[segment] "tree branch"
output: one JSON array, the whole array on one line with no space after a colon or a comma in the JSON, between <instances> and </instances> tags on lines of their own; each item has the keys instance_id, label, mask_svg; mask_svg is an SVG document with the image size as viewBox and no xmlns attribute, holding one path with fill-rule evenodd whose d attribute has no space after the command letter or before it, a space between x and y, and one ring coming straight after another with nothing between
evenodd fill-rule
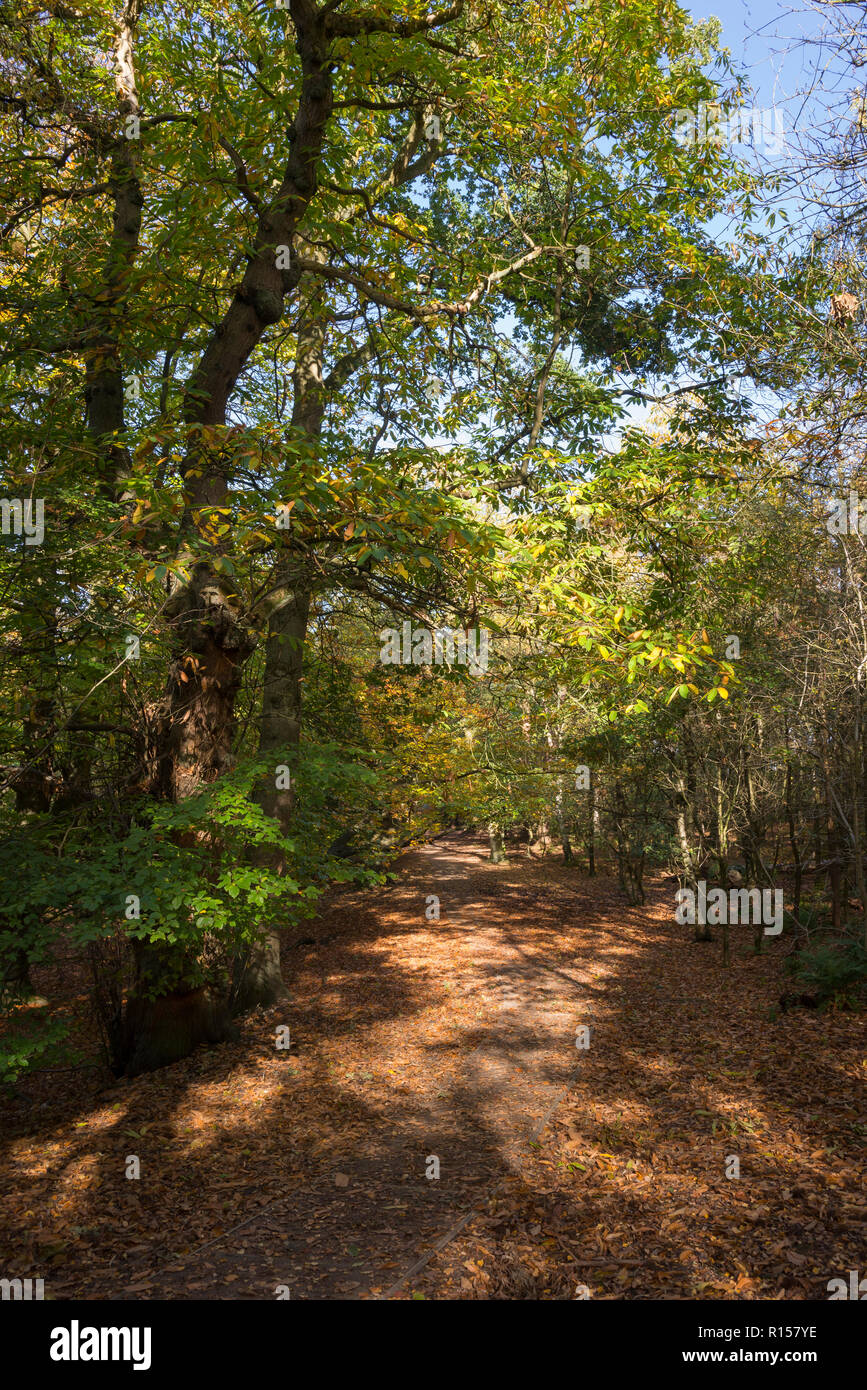
<instances>
[{"instance_id":1,"label":"tree branch","mask_svg":"<svg viewBox=\"0 0 867 1390\"><path fill-rule=\"evenodd\" d=\"M465 8L465 0L457 0L449 7L429 15L411 19L397 19L392 15L371 10L357 15L339 15L328 12L332 6L328 4L321 13L325 18L325 29L329 37L355 37L375 33L382 33L404 38L431 31L461 17Z\"/></svg>"}]
</instances>

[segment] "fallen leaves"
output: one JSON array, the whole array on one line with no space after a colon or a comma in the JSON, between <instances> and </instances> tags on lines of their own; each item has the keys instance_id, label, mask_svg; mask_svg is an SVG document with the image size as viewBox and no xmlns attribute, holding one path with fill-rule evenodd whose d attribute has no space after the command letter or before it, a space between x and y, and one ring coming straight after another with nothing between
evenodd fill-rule
<instances>
[{"instance_id":1,"label":"fallen leaves","mask_svg":"<svg viewBox=\"0 0 867 1390\"><path fill-rule=\"evenodd\" d=\"M273 1057L273 1015L244 1019L240 1041L100 1094L45 1076L23 1088L4 1140L8 1177L1 1194L5 1269L48 1261L57 1295L102 1297L119 1292L165 1297L171 1288L214 1295L272 1297L275 1285L291 1282L293 1296L380 1296L423 1255L430 1260L397 1297L571 1298L580 1282L597 1298L822 1298L827 1280L864 1262L864 1128L856 1106L863 1087L864 1021L856 1015L767 1018L779 960L736 955L728 976L705 951L690 948L671 926L664 895L651 889L646 907L625 909L615 885L546 863L520 861L493 871L463 841L421 854L389 894L343 890L320 914L322 945L315 969L295 953L291 1015L304 1049L303 1063ZM449 887L449 920L425 927L419 907L439 872ZM591 1047L576 1058L572 1022L585 1016L588 1000L594 1003ZM141 1182L124 1180L122 1159L132 1138L146 1164ZM477 1215L439 1251L433 1246L455 1223L455 1208L477 1208ZM442 1182L425 1181L425 1157L432 1152L443 1160ZM739 1181L723 1176L730 1152L742 1160Z\"/></svg>"}]
</instances>

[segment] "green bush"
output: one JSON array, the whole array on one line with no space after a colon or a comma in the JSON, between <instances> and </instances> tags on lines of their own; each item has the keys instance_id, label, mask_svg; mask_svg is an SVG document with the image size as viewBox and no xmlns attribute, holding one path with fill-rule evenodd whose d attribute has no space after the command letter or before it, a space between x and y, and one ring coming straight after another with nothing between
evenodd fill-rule
<instances>
[{"instance_id":1,"label":"green bush","mask_svg":"<svg viewBox=\"0 0 867 1390\"><path fill-rule=\"evenodd\" d=\"M832 1003L836 1007L850 1007L856 1004L867 986L867 952L859 942L839 939L835 941L822 941L790 958L787 965L805 991L815 994L820 1002Z\"/></svg>"},{"instance_id":2,"label":"green bush","mask_svg":"<svg viewBox=\"0 0 867 1390\"><path fill-rule=\"evenodd\" d=\"M8 818L0 839L0 876L10 886L0 926L0 1006L8 1018L0 1042L0 1075L16 1076L56 1055L61 1025L29 1010L27 1029L19 1027L28 990L16 981L15 962L23 951L31 966L50 961L57 948L90 961L95 978L95 1004L107 988L116 1011L128 987L131 944L160 946L159 994L171 987L174 961L179 982L211 985L224 992L231 963L270 929L290 927L314 913L318 899L330 881L383 882L382 864L372 845L360 861L339 860L328 851L336 835L360 818L372 822L382 794L377 774L333 745L320 745L303 751L243 760L229 773L178 804L142 799L109 816ZM253 797L254 787L283 763L291 766L295 800L290 837Z\"/></svg>"}]
</instances>

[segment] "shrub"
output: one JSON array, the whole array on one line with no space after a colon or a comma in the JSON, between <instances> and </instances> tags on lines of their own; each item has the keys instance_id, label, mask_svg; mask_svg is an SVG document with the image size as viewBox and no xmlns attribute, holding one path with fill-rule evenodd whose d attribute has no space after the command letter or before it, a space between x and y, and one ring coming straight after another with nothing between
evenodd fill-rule
<instances>
[{"instance_id":1,"label":"shrub","mask_svg":"<svg viewBox=\"0 0 867 1390\"><path fill-rule=\"evenodd\" d=\"M852 940L839 940L833 941L821 941L788 960L787 965L805 990L815 995L819 1003L829 1003L836 1007L853 1007L867 988L867 952L861 944Z\"/></svg>"}]
</instances>

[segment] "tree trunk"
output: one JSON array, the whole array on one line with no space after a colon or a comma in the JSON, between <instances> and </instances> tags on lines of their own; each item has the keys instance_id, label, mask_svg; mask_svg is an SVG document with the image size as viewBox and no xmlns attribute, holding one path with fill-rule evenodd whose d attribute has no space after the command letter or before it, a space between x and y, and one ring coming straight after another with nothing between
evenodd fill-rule
<instances>
[{"instance_id":1,"label":"tree trunk","mask_svg":"<svg viewBox=\"0 0 867 1390\"><path fill-rule=\"evenodd\" d=\"M840 828L837 821L831 784L831 774L828 755L823 760L825 788L826 823L830 860L829 881L831 896L832 928L835 932L839 932L842 922L842 872L841 861L842 857Z\"/></svg>"},{"instance_id":2,"label":"tree trunk","mask_svg":"<svg viewBox=\"0 0 867 1390\"><path fill-rule=\"evenodd\" d=\"M290 550L291 522L281 534L287 542L274 570L274 588L269 605L269 628L265 654L264 683L260 723L259 752L275 753L275 766L299 746L301 726L301 687L305 641L311 600L308 580ZM322 285L308 277L305 307L298 326L293 381L292 425L299 436L314 449L320 439L324 407L323 368L324 342ZM232 989L233 1011L240 1012L258 1005L268 1007L286 994L281 968L279 928L267 923L263 938L235 962ZM277 819L283 834L289 836L294 802L293 787L277 788L274 773L253 795L267 814ZM266 853L259 858L272 872L285 872L284 856ZM325 260L324 248L305 245L305 250L312 260Z\"/></svg>"},{"instance_id":3,"label":"tree trunk","mask_svg":"<svg viewBox=\"0 0 867 1390\"><path fill-rule=\"evenodd\" d=\"M124 1011L119 1054L113 1061L115 1072L131 1076L154 1070L182 1059L201 1043L218 1043L236 1036L224 1001L202 981L198 966L181 948L135 942L136 980Z\"/></svg>"},{"instance_id":4,"label":"tree trunk","mask_svg":"<svg viewBox=\"0 0 867 1390\"><path fill-rule=\"evenodd\" d=\"M569 834L568 821L564 809L564 798L562 780L558 793L557 818L559 835L563 853L563 863L570 866L573 861L573 853Z\"/></svg>"},{"instance_id":5,"label":"tree trunk","mask_svg":"<svg viewBox=\"0 0 867 1390\"><path fill-rule=\"evenodd\" d=\"M790 757L787 761L785 788L786 811L790 846L792 854L794 867L793 914L796 925L800 923L800 909L802 890L803 866L795 821L795 811L793 799L791 762Z\"/></svg>"},{"instance_id":6,"label":"tree trunk","mask_svg":"<svg viewBox=\"0 0 867 1390\"><path fill-rule=\"evenodd\" d=\"M724 804L724 788L722 766L718 763L717 770L716 793L716 830L717 852L720 885L725 891L727 884L728 858L728 832ZM727 912L725 913L722 928L722 965L727 968L730 964L730 929Z\"/></svg>"},{"instance_id":7,"label":"tree trunk","mask_svg":"<svg viewBox=\"0 0 867 1390\"><path fill-rule=\"evenodd\" d=\"M693 815L692 805L689 798L687 778L682 770L678 769L676 780L676 831L681 858L684 886L696 893L697 885L697 867L690 839L692 829ZM707 942L713 939L709 924L696 921L694 925L693 938L695 942Z\"/></svg>"},{"instance_id":8,"label":"tree trunk","mask_svg":"<svg viewBox=\"0 0 867 1390\"><path fill-rule=\"evenodd\" d=\"M288 587L280 591L277 609L272 612L266 649L263 699L260 726L260 751L275 753L275 766L264 783L254 791L254 797L267 814L277 819L284 835L289 833L294 802L294 791L292 786L277 788L276 767L291 750L297 748L300 737L301 693L304 647L311 596L305 592L296 593ZM269 923L262 940L235 962L232 990L232 1010L242 1012L258 1005L268 1007L287 993L282 977L279 928ZM272 872L283 873L286 861L280 853L266 852L258 860ZM288 567L280 566L288 582Z\"/></svg>"},{"instance_id":9,"label":"tree trunk","mask_svg":"<svg viewBox=\"0 0 867 1390\"><path fill-rule=\"evenodd\" d=\"M503 831L501 825L495 822L490 822L488 829L490 844L490 862L497 864L504 862L506 857L504 847Z\"/></svg>"}]
</instances>

